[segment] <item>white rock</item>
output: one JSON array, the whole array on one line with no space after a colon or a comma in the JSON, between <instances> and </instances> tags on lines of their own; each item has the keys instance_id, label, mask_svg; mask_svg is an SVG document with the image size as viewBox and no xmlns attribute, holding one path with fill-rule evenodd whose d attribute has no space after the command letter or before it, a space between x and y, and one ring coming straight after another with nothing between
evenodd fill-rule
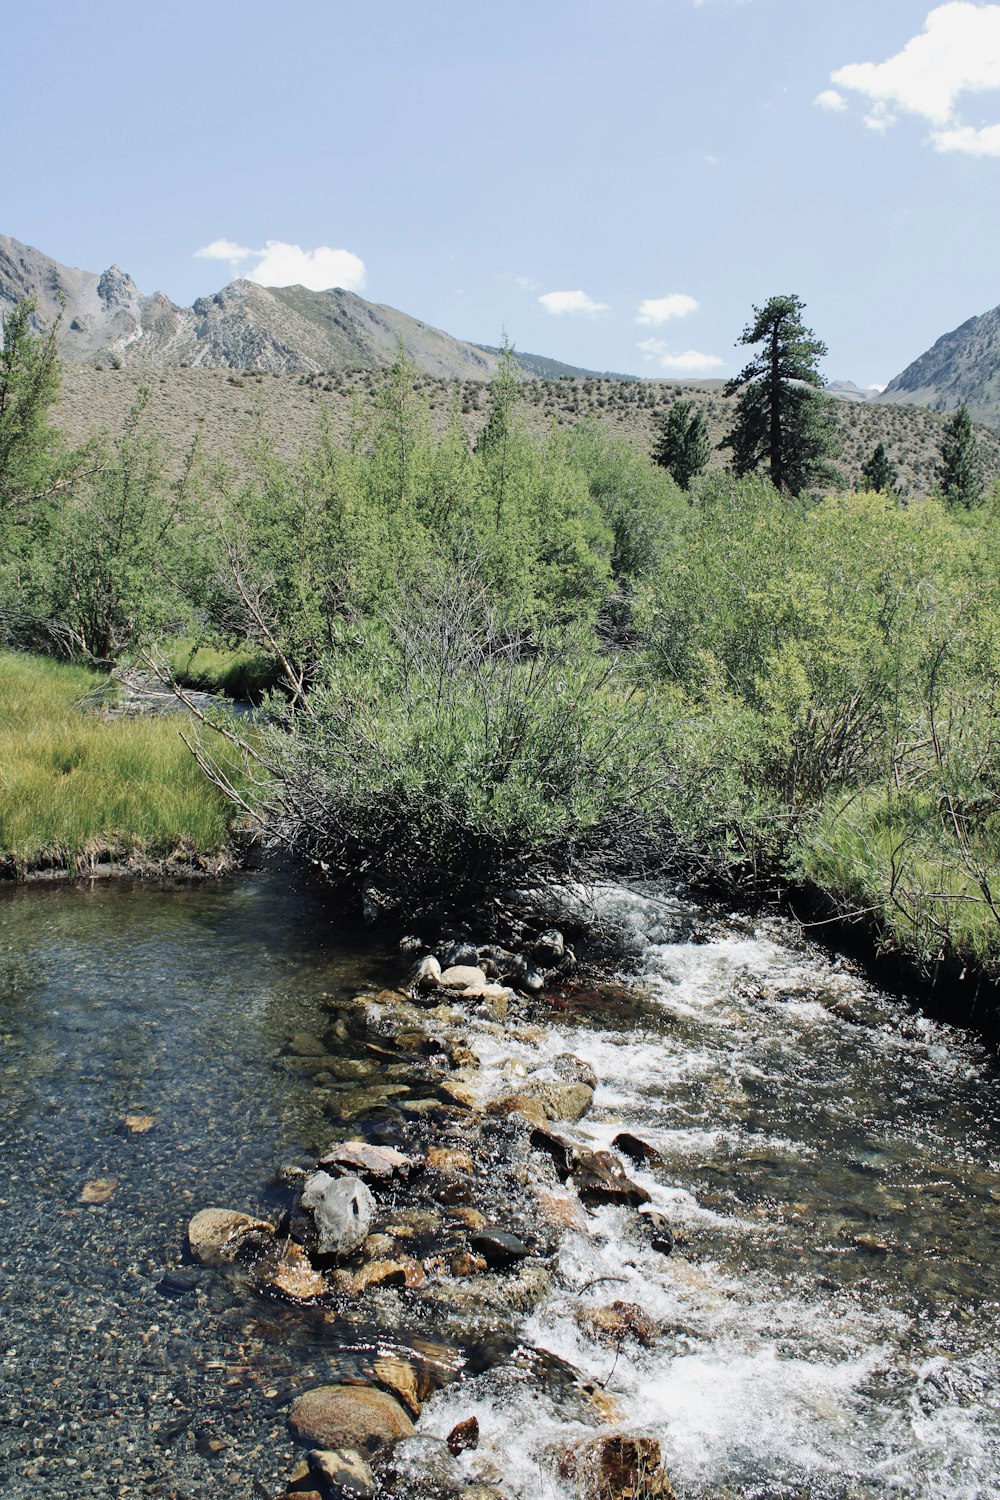
<instances>
[{"instance_id":1,"label":"white rock","mask_svg":"<svg viewBox=\"0 0 1000 1500\"><path fill-rule=\"evenodd\" d=\"M300 1206L312 1213L318 1236L318 1252L323 1255L347 1256L359 1246L369 1233L375 1210L374 1200L368 1188L356 1175L334 1178L324 1171L318 1171L307 1180L301 1195Z\"/></svg>"}]
</instances>

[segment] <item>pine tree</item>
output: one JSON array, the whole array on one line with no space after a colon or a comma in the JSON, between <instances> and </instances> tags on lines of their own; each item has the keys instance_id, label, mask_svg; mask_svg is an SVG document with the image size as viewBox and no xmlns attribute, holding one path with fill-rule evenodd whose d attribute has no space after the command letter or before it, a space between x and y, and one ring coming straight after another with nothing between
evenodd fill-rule
<instances>
[{"instance_id":1,"label":"pine tree","mask_svg":"<svg viewBox=\"0 0 1000 1500\"><path fill-rule=\"evenodd\" d=\"M863 466L861 473L864 487L869 490L895 496L898 492L898 471L889 458L883 442L879 441L870 457Z\"/></svg>"},{"instance_id":2,"label":"pine tree","mask_svg":"<svg viewBox=\"0 0 1000 1500\"><path fill-rule=\"evenodd\" d=\"M734 473L741 477L765 466L776 489L797 495L812 484L835 481L838 476L827 460L836 452L827 405L815 392L823 384L816 365L828 350L800 320L805 304L796 296L776 296L762 308L753 307L754 319L741 334L740 344L765 346L733 381L727 383L725 394L738 396L736 422L720 447L732 449Z\"/></svg>"},{"instance_id":3,"label":"pine tree","mask_svg":"<svg viewBox=\"0 0 1000 1500\"><path fill-rule=\"evenodd\" d=\"M689 490L692 481L706 468L710 451L708 432L702 416L691 401L675 401L667 414L661 414L654 419L658 435L652 451L652 459L660 466L665 467L682 490Z\"/></svg>"},{"instance_id":4,"label":"pine tree","mask_svg":"<svg viewBox=\"0 0 1000 1500\"><path fill-rule=\"evenodd\" d=\"M970 509L979 504L983 495L978 445L967 408L963 403L946 425L941 446L941 462L938 472L941 494L950 506Z\"/></svg>"}]
</instances>

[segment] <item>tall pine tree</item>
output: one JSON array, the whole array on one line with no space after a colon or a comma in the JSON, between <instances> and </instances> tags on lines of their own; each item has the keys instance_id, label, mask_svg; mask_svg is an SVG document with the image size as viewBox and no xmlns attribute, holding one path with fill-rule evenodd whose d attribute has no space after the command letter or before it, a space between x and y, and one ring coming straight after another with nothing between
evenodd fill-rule
<instances>
[{"instance_id":1,"label":"tall pine tree","mask_svg":"<svg viewBox=\"0 0 1000 1500\"><path fill-rule=\"evenodd\" d=\"M667 469L681 489L688 490L692 482L706 467L710 451L708 432L703 417L691 401L676 400L668 412L655 418L658 435L652 451L652 457L657 464Z\"/></svg>"},{"instance_id":2,"label":"tall pine tree","mask_svg":"<svg viewBox=\"0 0 1000 1500\"><path fill-rule=\"evenodd\" d=\"M761 348L737 378L726 384L726 396L738 396L735 426L720 446L733 450L732 470L740 477L765 467L776 489L797 495L813 484L833 482L839 477L828 461L836 452L827 404L815 393L823 384L816 365L828 350L802 322L803 302L796 296L775 296L762 308L753 307L754 319L745 329L739 343Z\"/></svg>"},{"instance_id":3,"label":"tall pine tree","mask_svg":"<svg viewBox=\"0 0 1000 1500\"><path fill-rule=\"evenodd\" d=\"M937 471L942 496L950 506L970 509L981 503L983 492L978 445L967 408L964 404L959 406L954 415L946 425L941 446L941 463Z\"/></svg>"},{"instance_id":4,"label":"tall pine tree","mask_svg":"<svg viewBox=\"0 0 1000 1500\"><path fill-rule=\"evenodd\" d=\"M883 442L879 441L870 457L862 467L861 475L864 488L876 492L892 495L898 494L898 473L895 466L889 458Z\"/></svg>"}]
</instances>

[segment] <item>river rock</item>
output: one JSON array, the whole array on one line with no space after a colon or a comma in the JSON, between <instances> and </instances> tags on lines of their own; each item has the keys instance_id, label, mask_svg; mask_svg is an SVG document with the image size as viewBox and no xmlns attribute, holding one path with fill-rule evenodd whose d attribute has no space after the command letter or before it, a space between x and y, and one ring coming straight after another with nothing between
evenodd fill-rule
<instances>
[{"instance_id":1,"label":"river rock","mask_svg":"<svg viewBox=\"0 0 1000 1500\"><path fill-rule=\"evenodd\" d=\"M480 1429L478 1419L473 1415L456 1424L447 1437L446 1443L449 1451L453 1456L458 1457L464 1451L474 1449L479 1445Z\"/></svg>"},{"instance_id":2,"label":"river rock","mask_svg":"<svg viewBox=\"0 0 1000 1500\"><path fill-rule=\"evenodd\" d=\"M318 1166L328 1172L353 1173L360 1177L374 1180L407 1179L418 1166L417 1159L392 1147L375 1145L359 1140L353 1140L330 1147L319 1159Z\"/></svg>"},{"instance_id":3,"label":"river rock","mask_svg":"<svg viewBox=\"0 0 1000 1500\"><path fill-rule=\"evenodd\" d=\"M418 1287L426 1284L426 1276L420 1263L413 1258L405 1256L397 1259L379 1259L369 1262L352 1276L350 1289L357 1296L367 1291L384 1287Z\"/></svg>"},{"instance_id":4,"label":"river rock","mask_svg":"<svg viewBox=\"0 0 1000 1500\"><path fill-rule=\"evenodd\" d=\"M503 1269L527 1258L531 1253L528 1247L518 1236L499 1230L488 1227L470 1235L470 1243L474 1251L483 1256L491 1269Z\"/></svg>"},{"instance_id":5,"label":"river rock","mask_svg":"<svg viewBox=\"0 0 1000 1500\"><path fill-rule=\"evenodd\" d=\"M439 983L442 988L465 994L480 994L488 982L482 969L474 965L457 965L446 969L442 973Z\"/></svg>"},{"instance_id":6,"label":"river rock","mask_svg":"<svg viewBox=\"0 0 1000 1500\"><path fill-rule=\"evenodd\" d=\"M477 1070L481 1065L480 1060L476 1053L464 1043L457 1043L450 1048L447 1054L450 1065L456 1069L460 1068Z\"/></svg>"},{"instance_id":7,"label":"river rock","mask_svg":"<svg viewBox=\"0 0 1000 1500\"><path fill-rule=\"evenodd\" d=\"M374 1375L380 1386L384 1387L405 1406L414 1419L420 1415L424 1398L432 1388L426 1380L422 1380L413 1364L396 1356L385 1356L375 1360Z\"/></svg>"},{"instance_id":8,"label":"river rock","mask_svg":"<svg viewBox=\"0 0 1000 1500\"><path fill-rule=\"evenodd\" d=\"M489 1116L500 1117L515 1115L522 1116L527 1122L536 1127L544 1126L549 1119L540 1100L520 1093L504 1095L491 1102L486 1111Z\"/></svg>"},{"instance_id":9,"label":"river rock","mask_svg":"<svg viewBox=\"0 0 1000 1500\"><path fill-rule=\"evenodd\" d=\"M437 959L432 955L427 955L418 962L411 975L411 986L418 991L426 991L435 989L440 985L442 977L442 969Z\"/></svg>"},{"instance_id":10,"label":"river rock","mask_svg":"<svg viewBox=\"0 0 1000 1500\"><path fill-rule=\"evenodd\" d=\"M454 942L440 950L439 955L442 970L446 970L456 967L479 967L480 957L478 948L470 942Z\"/></svg>"},{"instance_id":11,"label":"river rock","mask_svg":"<svg viewBox=\"0 0 1000 1500\"><path fill-rule=\"evenodd\" d=\"M655 1164L662 1161L662 1157L656 1149L640 1138L628 1132L621 1132L613 1138L612 1147L627 1157L636 1165Z\"/></svg>"},{"instance_id":12,"label":"river rock","mask_svg":"<svg viewBox=\"0 0 1000 1500\"><path fill-rule=\"evenodd\" d=\"M597 1339L616 1348L629 1341L633 1341L645 1347L652 1347L659 1333L659 1325L638 1304L625 1301L616 1301L604 1307L578 1309L577 1320L584 1329Z\"/></svg>"},{"instance_id":13,"label":"river rock","mask_svg":"<svg viewBox=\"0 0 1000 1500\"><path fill-rule=\"evenodd\" d=\"M300 1207L311 1214L316 1229L318 1253L322 1255L346 1256L359 1246L368 1235L374 1214L375 1204L369 1189L357 1176L331 1177L326 1171L317 1171L307 1182L300 1197Z\"/></svg>"},{"instance_id":14,"label":"river rock","mask_svg":"<svg viewBox=\"0 0 1000 1500\"><path fill-rule=\"evenodd\" d=\"M346 1122L385 1107L392 1098L410 1093L407 1085L386 1083L331 1096L329 1108L331 1113Z\"/></svg>"},{"instance_id":15,"label":"river rock","mask_svg":"<svg viewBox=\"0 0 1000 1500\"><path fill-rule=\"evenodd\" d=\"M288 1240L268 1278L268 1284L283 1296L294 1302L310 1302L326 1294L330 1289L326 1278L314 1269L305 1252L294 1240Z\"/></svg>"},{"instance_id":16,"label":"river rock","mask_svg":"<svg viewBox=\"0 0 1000 1500\"><path fill-rule=\"evenodd\" d=\"M425 1434L416 1434L395 1443L381 1452L374 1464L384 1494L391 1495L394 1500L460 1500L466 1483L463 1471L442 1440Z\"/></svg>"},{"instance_id":17,"label":"river rock","mask_svg":"<svg viewBox=\"0 0 1000 1500\"><path fill-rule=\"evenodd\" d=\"M576 1483L586 1500L676 1500L674 1489L662 1468L659 1441L649 1437L620 1434L581 1444L563 1444L559 1451L557 1467L561 1478Z\"/></svg>"},{"instance_id":18,"label":"river rock","mask_svg":"<svg viewBox=\"0 0 1000 1500\"><path fill-rule=\"evenodd\" d=\"M476 1102L476 1095L472 1089L458 1082L446 1081L439 1086L439 1091L444 1100L449 1104L456 1105L462 1109L474 1109Z\"/></svg>"},{"instance_id":19,"label":"river rock","mask_svg":"<svg viewBox=\"0 0 1000 1500\"><path fill-rule=\"evenodd\" d=\"M519 1089L520 1096L538 1101L547 1119L574 1122L580 1119L591 1107L595 1091L585 1083L579 1082L540 1080L529 1078Z\"/></svg>"},{"instance_id":20,"label":"river rock","mask_svg":"<svg viewBox=\"0 0 1000 1500\"><path fill-rule=\"evenodd\" d=\"M296 1399L291 1405L288 1416L289 1431L294 1439L312 1448L331 1449L355 1449L368 1455L384 1445L414 1432L413 1423L399 1402L385 1392L369 1386L347 1385L327 1385L314 1388Z\"/></svg>"},{"instance_id":21,"label":"river rock","mask_svg":"<svg viewBox=\"0 0 1000 1500\"><path fill-rule=\"evenodd\" d=\"M566 1139L541 1125L532 1131L530 1145L549 1156L561 1181L567 1180L572 1174L577 1149Z\"/></svg>"},{"instance_id":22,"label":"river rock","mask_svg":"<svg viewBox=\"0 0 1000 1500\"><path fill-rule=\"evenodd\" d=\"M305 1033L297 1033L289 1039L285 1049L286 1055L303 1058L322 1057L326 1052L326 1047L320 1039L311 1034Z\"/></svg>"},{"instance_id":23,"label":"river rock","mask_svg":"<svg viewBox=\"0 0 1000 1500\"><path fill-rule=\"evenodd\" d=\"M586 1215L578 1199L563 1191L558 1192L536 1187L535 1191L540 1213L545 1222L557 1229L570 1229L582 1235L589 1235L589 1228Z\"/></svg>"},{"instance_id":24,"label":"river rock","mask_svg":"<svg viewBox=\"0 0 1000 1500\"><path fill-rule=\"evenodd\" d=\"M649 1229L651 1247L658 1252L668 1256L674 1248L674 1235L670 1224L665 1215L648 1207L641 1207L640 1212L641 1219Z\"/></svg>"},{"instance_id":25,"label":"river rock","mask_svg":"<svg viewBox=\"0 0 1000 1500\"><path fill-rule=\"evenodd\" d=\"M325 1500L373 1500L377 1493L376 1481L371 1469L364 1456L355 1449L326 1450L314 1449L307 1456L309 1474L317 1480Z\"/></svg>"},{"instance_id":26,"label":"river rock","mask_svg":"<svg viewBox=\"0 0 1000 1500\"><path fill-rule=\"evenodd\" d=\"M637 1207L650 1201L649 1193L629 1178L616 1158L606 1151L591 1152L585 1149L575 1152L572 1176L581 1200L588 1203L617 1204Z\"/></svg>"},{"instance_id":27,"label":"river rock","mask_svg":"<svg viewBox=\"0 0 1000 1500\"><path fill-rule=\"evenodd\" d=\"M573 1054L564 1053L558 1055L551 1064L552 1069L561 1080L583 1084L592 1091L596 1090L598 1083L596 1072L589 1063Z\"/></svg>"},{"instance_id":28,"label":"river rock","mask_svg":"<svg viewBox=\"0 0 1000 1500\"><path fill-rule=\"evenodd\" d=\"M541 967L546 969L555 967L563 958L565 954L565 945L563 935L558 929L553 928L542 932L535 941L532 951L532 956Z\"/></svg>"},{"instance_id":29,"label":"river rock","mask_svg":"<svg viewBox=\"0 0 1000 1500\"><path fill-rule=\"evenodd\" d=\"M274 1236L273 1226L267 1222L233 1210L218 1208L206 1208L195 1214L188 1225L188 1243L192 1256L202 1264L209 1265L232 1262L241 1251L256 1248Z\"/></svg>"}]
</instances>

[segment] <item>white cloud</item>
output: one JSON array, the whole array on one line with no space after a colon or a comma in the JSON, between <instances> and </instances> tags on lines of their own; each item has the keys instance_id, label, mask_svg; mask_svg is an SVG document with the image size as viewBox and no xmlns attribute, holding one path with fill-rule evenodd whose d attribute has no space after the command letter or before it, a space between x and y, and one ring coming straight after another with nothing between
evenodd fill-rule
<instances>
[{"instance_id":1,"label":"white cloud","mask_svg":"<svg viewBox=\"0 0 1000 1500\"><path fill-rule=\"evenodd\" d=\"M834 112L844 112L847 108L847 104L842 94L833 89L827 89L818 94L813 102L817 106L827 111Z\"/></svg>"},{"instance_id":2,"label":"white cloud","mask_svg":"<svg viewBox=\"0 0 1000 1500\"><path fill-rule=\"evenodd\" d=\"M908 41L900 51L882 63L866 62L845 65L830 74L833 85L865 96L873 105L863 120L868 128L881 133L896 123L897 112L919 116L933 126L930 140L937 150L983 156L1000 154L997 139L1000 127L989 125L977 129L963 123L956 112L960 100L967 95L1000 90L1000 3L975 4L968 0L949 0L929 11L922 31ZM816 102L831 108L839 107L822 101L837 92L834 88L819 95Z\"/></svg>"},{"instance_id":3,"label":"white cloud","mask_svg":"<svg viewBox=\"0 0 1000 1500\"><path fill-rule=\"evenodd\" d=\"M697 310L699 304L692 296L680 293L674 293L660 298L646 299L640 304L636 321L640 324L651 326L659 326L673 318L681 318Z\"/></svg>"},{"instance_id":4,"label":"white cloud","mask_svg":"<svg viewBox=\"0 0 1000 1500\"><path fill-rule=\"evenodd\" d=\"M941 153L958 152L975 156L1000 156L1000 124L977 129L967 126L936 132L933 139L936 149Z\"/></svg>"},{"instance_id":5,"label":"white cloud","mask_svg":"<svg viewBox=\"0 0 1000 1500\"><path fill-rule=\"evenodd\" d=\"M608 304L595 301L581 290L573 291L555 291L544 294L537 299L549 314L557 315L581 313L589 315L595 315L609 310Z\"/></svg>"},{"instance_id":6,"label":"white cloud","mask_svg":"<svg viewBox=\"0 0 1000 1500\"><path fill-rule=\"evenodd\" d=\"M532 278L527 276L516 276L514 279L515 284L518 289L526 292L533 292L540 291L541 284Z\"/></svg>"},{"instance_id":7,"label":"white cloud","mask_svg":"<svg viewBox=\"0 0 1000 1500\"><path fill-rule=\"evenodd\" d=\"M353 291L361 291L366 283L366 267L358 256L346 250L323 245L311 250L277 240L268 240L262 249L253 249L240 246L231 241L220 239L196 251L195 257L229 261L235 275L247 260L255 263L242 273L249 280L262 285L273 286L302 285L312 290L323 290L338 287Z\"/></svg>"},{"instance_id":8,"label":"white cloud","mask_svg":"<svg viewBox=\"0 0 1000 1500\"><path fill-rule=\"evenodd\" d=\"M638 347L647 361L657 363L661 369L678 374L687 374L691 375L704 374L723 367L726 362L720 357L694 350L677 353L672 353L664 339L650 338L639 343Z\"/></svg>"}]
</instances>

